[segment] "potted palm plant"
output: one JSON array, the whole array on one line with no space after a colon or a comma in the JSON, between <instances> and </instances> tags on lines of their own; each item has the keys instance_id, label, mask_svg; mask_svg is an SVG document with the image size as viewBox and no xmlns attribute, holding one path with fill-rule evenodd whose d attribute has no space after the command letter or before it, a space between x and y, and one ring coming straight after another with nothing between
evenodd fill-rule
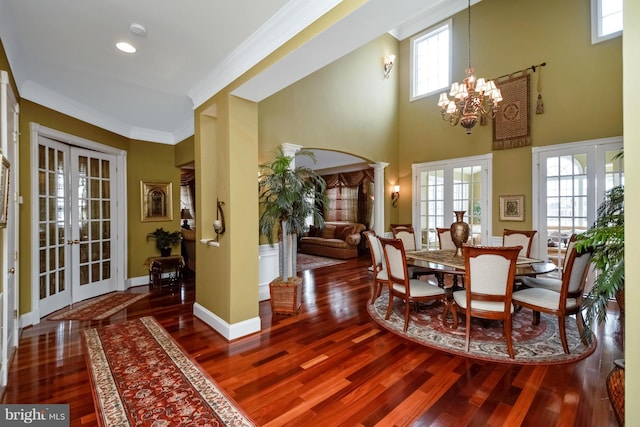
<instances>
[{"instance_id":1,"label":"potted palm plant","mask_svg":"<svg viewBox=\"0 0 640 427\"><path fill-rule=\"evenodd\" d=\"M312 217L316 225L320 226L324 224L321 209L324 204L326 183L323 178L307 167L292 167L292 163L295 158L302 155L308 156L316 162L313 153L305 150L299 151L293 157L285 155L280 146L272 163L259 165L259 195L262 212L259 219L259 232L267 237L269 244L273 246L275 234L278 238L279 252L279 277L270 282L270 293L272 312L276 314L297 314L302 302L301 297L302 279L296 275L297 235L304 231L307 218Z\"/></svg>"},{"instance_id":2,"label":"potted palm plant","mask_svg":"<svg viewBox=\"0 0 640 427\"><path fill-rule=\"evenodd\" d=\"M162 228L157 228L154 232L150 233L146 236L147 242L150 238L154 238L156 242L156 246L159 250L162 256L169 256L171 253L172 247L176 245L181 241L182 237L180 231L176 231L172 232L167 231Z\"/></svg>"}]
</instances>

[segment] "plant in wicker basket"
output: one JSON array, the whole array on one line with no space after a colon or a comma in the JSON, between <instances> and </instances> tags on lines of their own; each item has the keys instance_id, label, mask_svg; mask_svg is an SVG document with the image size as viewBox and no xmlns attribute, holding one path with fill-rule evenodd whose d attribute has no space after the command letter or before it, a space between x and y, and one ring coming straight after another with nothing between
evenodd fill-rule
<instances>
[{"instance_id":1,"label":"plant in wicker basket","mask_svg":"<svg viewBox=\"0 0 640 427\"><path fill-rule=\"evenodd\" d=\"M280 146L272 163L260 165L258 182L260 202L262 211L259 221L259 232L266 237L272 246L277 232L279 244L279 277L270 283L270 292L272 312L278 314L296 314L301 306L302 279L296 275L297 234L303 232L307 218L312 217L316 225L323 225L322 210L325 200L324 192L326 187L324 179L307 167L292 167L293 160L300 155L307 155L315 161L314 153L307 151L298 151L294 157L286 156Z\"/></svg>"}]
</instances>

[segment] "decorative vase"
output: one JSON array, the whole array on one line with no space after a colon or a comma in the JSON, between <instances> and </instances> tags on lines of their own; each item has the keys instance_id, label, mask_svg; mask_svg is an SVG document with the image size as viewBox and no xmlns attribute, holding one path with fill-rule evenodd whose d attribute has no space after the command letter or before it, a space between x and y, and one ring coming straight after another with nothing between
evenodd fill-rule
<instances>
[{"instance_id":1,"label":"decorative vase","mask_svg":"<svg viewBox=\"0 0 640 427\"><path fill-rule=\"evenodd\" d=\"M467 223L463 221L464 213L467 211L453 211L456 216L456 221L452 223L450 229L451 233L451 237L456 248L455 256L462 256L462 245L467 242L470 232L470 227Z\"/></svg>"}]
</instances>

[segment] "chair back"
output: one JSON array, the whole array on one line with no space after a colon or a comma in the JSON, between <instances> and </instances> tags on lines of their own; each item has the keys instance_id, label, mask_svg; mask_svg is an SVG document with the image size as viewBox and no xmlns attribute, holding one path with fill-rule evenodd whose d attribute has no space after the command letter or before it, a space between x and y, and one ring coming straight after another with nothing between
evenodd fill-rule
<instances>
[{"instance_id":1,"label":"chair back","mask_svg":"<svg viewBox=\"0 0 640 427\"><path fill-rule=\"evenodd\" d=\"M561 272L561 274L563 274L567 267L567 262L569 255L573 249L575 245L576 237L577 239L577 234L573 233L570 237L568 241L567 246L565 253L565 256L562 261Z\"/></svg>"},{"instance_id":2,"label":"chair back","mask_svg":"<svg viewBox=\"0 0 640 427\"><path fill-rule=\"evenodd\" d=\"M522 246L506 247L464 246L463 253L466 268L465 283L467 298L467 305L472 311L489 312L511 312L512 308L511 301L517 259Z\"/></svg>"},{"instance_id":3,"label":"chair back","mask_svg":"<svg viewBox=\"0 0 640 427\"><path fill-rule=\"evenodd\" d=\"M374 276L377 276L377 273L385 268L385 262L384 257L381 246L379 240L377 236L373 230L368 230L363 232L368 242L370 250L374 272Z\"/></svg>"},{"instance_id":4,"label":"chair back","mask_svg":"<svg viewBox=\"0 0 640 427\"><path fill-rule=\"evenodd\" d=\"M403 241L400 239L389 239L380 237L379 240L382 247L389 281L391 282L405 285L406 291L405 293L409 294L409 284L406 257Z\"/></svg>"},{"instance_id":5,"label":"chair back","mask_svg":"<svg viewBox=\"0 0 640 427\"><path fill-rule=\"evenodd\" d=\"M437 233L438 237L439 247L442 250L455 250L456 247L452 239L451 232L450 228L436 228Z\"/></svg>"},{"instance_id":6,"label":"chair back","mask_svg":"<svg viewBox=\"0 0 640 427\"><path fill-rule=\"evenodd\" d=\"M579 252L575 248L574 242L571 242L567 250L567 255L565 259L565 269L562 276L561 301L565 301L568 298L576 298L578 306L582 299L587 277L588 275L593 253L593 248L586 248Z\"/></svg>"},{"instance_id":7,"label":"chair back","mask_svg":"<svg viewBox=\"0 0 640 427\"><path fill-rule=\"evenodd\" d=\"M408 227L403 225L391 228L394 239L400 239L403 243L405 250L417 250L418 246L416 241L415 232L413 227Z\"/></svg>"},{"instance_id":8,"label":"chair back","mask_svg":"<svg viewBox=\"0 0 640 427\"><path fill-rule=\"evenodd\" d=\"M519 256L524 257L529 257L534 237L538 230L517 230L503 229L503 246L523 246Z\"/></svg>"}]
</instances>

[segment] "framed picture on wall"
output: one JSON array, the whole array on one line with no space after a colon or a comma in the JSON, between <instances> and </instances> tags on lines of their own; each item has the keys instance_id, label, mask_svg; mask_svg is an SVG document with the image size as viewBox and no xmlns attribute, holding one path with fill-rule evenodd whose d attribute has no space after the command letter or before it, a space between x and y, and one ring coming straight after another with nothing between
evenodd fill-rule
<instances>
[{"instance_id":1,"label":"framed picture on wall","mask_svg":"<svg viewBox=\"0 0 640 427\"><path fill-rule=\"evenodd\" d=\"M500 221L524 221L524 195L505 195L500 197Z\"/></svg>"},{"instance_id":2,"label":"framed picture on wall","mask_svg":"<svg viewBox=\"0 0 640 427\"><path fill-rule=\"evenodd\" d=\"M172 182L160 182L140 181L141 201L141 222L160 221L169 221L173 220L172 205Z\"/></svg>"},{"instance_id":3,"label":"framed picture on wall","mask_svg":"<svg viewBox=\"0 0 640 427\"><path fill-rule=\"evenodd\" d=\"M7 223L8 208L9 188L9 178L10 164L8 160L3 156L2 157L0 167L0 227L6 227Z\"/></svg>"}]
</instances>

